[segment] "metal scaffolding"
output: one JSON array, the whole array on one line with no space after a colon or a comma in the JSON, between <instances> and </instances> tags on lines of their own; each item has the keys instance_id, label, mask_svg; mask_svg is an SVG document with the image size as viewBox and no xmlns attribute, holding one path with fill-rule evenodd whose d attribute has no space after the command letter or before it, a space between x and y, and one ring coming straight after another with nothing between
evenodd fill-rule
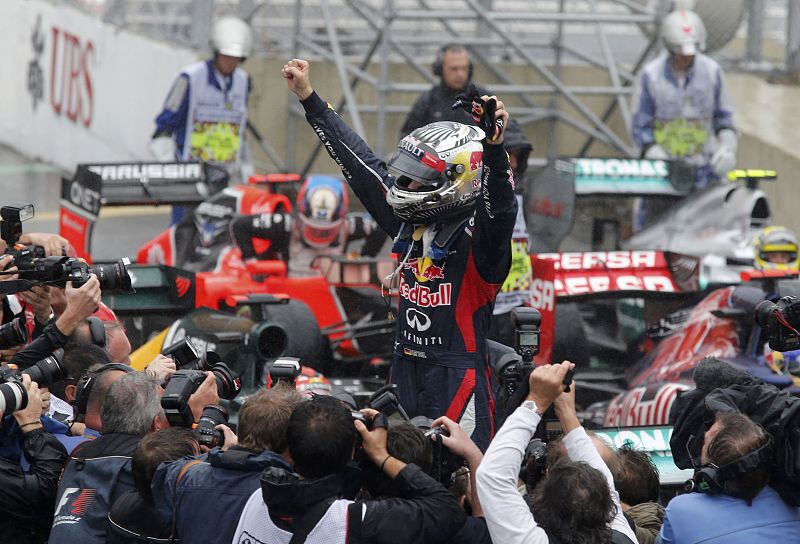
<instances>
[{"instance_id":1,"label":"metal scaffolding","mask_svg":"<svg viewBox=\"0 0 800 544\"><path fill-rule=\"evenodd\" d=\"M387 116L408 112L408 99L397 104L398 93L422 93L436 82L428 67L439 47L447 43L460 43L468 49L476 65L484 67L495 81L488 84L493 92L504 98L515 96L521 105L513 108L513 114L522 124L547 123L549 134L548 158L552 159L559 152L555 145L559 126L566 125L578 130L585 140L581 148L587 151L594 141L602 142L624 155L633 156L636 152L627 139L609 126L608 121L617 110L627 127L631 116L629 102L635 73L655 47L655 39L645 37L637 27L652 27L661 17L660 5L655 8L629 0L590 0L510 2L470 0L342 0L351 15L349 28L354 28L353 19L361 18L370 33L343 32L337 23L343 20L341 10L335 18L330 0L316 0L321 17L307 17L309 1L295 0L295 20L292 49L294 56L312 55L336 65L342 94L336 108L349 114L354 130L364 135L362 115L375 115L376 139L371 142L379 155L383 157L395 142L395 136L386 134ZM609 84L573 84L562 79L563 66L568 62L588 65L606 72ZM413 83L393 79L391 65L399 62L411 67L424 81ZM531 85L517 80L499 64L522 66L514 74L532 70L545 84ZM359 85L372 86L377 99L375 103L358 102L353 91ZM586 102L593 97L605 97L609 104L601 115ZM368 44L359 60L343 51L353 51L355 42ZM297 106L288 127L291 135L301 111ZM297 150L289 149L289 163L293 164ZM306 170L314 161L313 154L303 162ZM367 67L375 64L379 67L373 73L367 72ZM574 113L566 112L562 104L568 105Z\"/></svg>"}]
</instances>

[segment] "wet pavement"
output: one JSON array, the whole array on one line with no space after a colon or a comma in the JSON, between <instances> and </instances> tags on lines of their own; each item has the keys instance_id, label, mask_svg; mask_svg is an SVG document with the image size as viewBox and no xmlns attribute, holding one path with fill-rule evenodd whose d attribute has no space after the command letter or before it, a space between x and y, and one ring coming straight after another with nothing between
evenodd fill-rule
<instances>
[{"instance_id":1,"label":"wet pavement","mask_svg":"<svg viewBox=\"0 0 800 544\"><path fill-rule=\"evenodd\" d=\"M34 203L35 218L22 224L25 232L57 232L61 176L71 177L72 173L63 172L54 166L27 158L6 147L0 146L0 204L21 203ZM108 207L101 210L100 217L94 228L92 252L94 261L106 261L126 257L135 258L138 247L168 227L170 222L170 207L142 207Z\"/></svg>"}]
</instances>

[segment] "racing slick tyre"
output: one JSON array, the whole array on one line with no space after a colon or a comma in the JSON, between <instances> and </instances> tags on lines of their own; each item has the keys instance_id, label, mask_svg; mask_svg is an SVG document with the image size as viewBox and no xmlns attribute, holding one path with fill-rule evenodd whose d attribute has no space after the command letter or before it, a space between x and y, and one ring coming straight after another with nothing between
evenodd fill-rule
<instances>
[{"instance_id":1,"label":"racing slick tyre","mask_svg":"<svg viewBox=\"0 0 800 544\"><path fill-rule=\"evenodd\" d=\"M265 321L282 327L286 333L287 341L283 356L299 358L302 365L311 367L324 374L329 374L332 363L329 347L321 332L316 318L308 305L301 301L292 298L287 304L275 304L267 306L264 310Z\"/></svg>"}]
</instances>

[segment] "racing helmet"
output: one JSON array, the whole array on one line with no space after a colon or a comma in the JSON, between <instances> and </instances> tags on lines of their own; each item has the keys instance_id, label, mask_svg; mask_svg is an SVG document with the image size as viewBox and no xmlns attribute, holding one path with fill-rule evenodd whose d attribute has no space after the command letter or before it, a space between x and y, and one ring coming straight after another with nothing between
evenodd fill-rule
<instances>
[{"instance_id":1,"label":"racing helmet","mask_svg":"<svg viewBox=\"0 0 800 544\"><path fill-rule=\"evenodd\" d=\"M689 56L693 56L705 49L707 33L705 26L701 19L695 12L687 10L678 10L670 12L664 19L661 28L661 35L666 47L671 53Z\"/></svg>"},{"instance_id":2,"label":"racing helmet","mask_svg":"<svg viewBox=\"0 0 800 544\"><path fill-rule=\"evenodd\" d=\"M763 229L754 241L755 249L755 260L758 266L764 270L770 269L777 270L797 270L800 266L798 258L798 240L794 233L782 226L773 226Z\"/></svg>"},{"instance_id":3,"label":"racing helmet","mask_svg":"<svg viewBox=\"0 0 800 544\"><path fill-rule=\"evenodd\" d=\"M480 191L483 167L482 161L484 132L479 128L454 122L436 122L417 129L400 141L395 152L388 162L388 169L395 179L394 183L387 195L387 202L392 208L395 216L402 221L414 224L424 224L431 221L464 214L472 211Z\"/></svg>"},{"instance_id":4,"label":"racing helmet","mask_svg":"<svg viewBox=\"0 0 800 544\"><path fill-rule=\"evenodd\" d=\"M206 248L211 246L219 240L223 235L227 236L228 230L231 220L235 214L233 209L227 206L219 199L214 199L211 201L206 201L201 203L195 210L193 214L194 223L200 236L201 245Z\"/></svg>"},{"instance_id":5,"label":"racing helmet","mask_svg":"<svg viewBox=\"0 0 800 544\"><path fill-rule=\"evenodd\" d=\"M345 217L348 211L349 197L343 181L335 177L319 175L314 175L307 178L303 184L297 197L297 205L301 238L308 246L319 248L329 247L337 242L342 231L345 226Z\"/></svg>"},{"instance_id":6,"label":"racing helmet","mask_svg":"<svg viewBox=\"0 0 800 544\"><path fill-rule=\"evenodd\" d=\"M239 18L229 16L218 19L214 24L211 31L210 38L211 46L213 51L228 56L244 59L250 55L253 42L252 32L248 24Z\"/></svg>"},{"instance_id":7,"label":"racing helmet","mask_svg":"<svg viewBox=\"0 0 800 544\"><path fill-rule=\"evenodd\" d=\"M331 395L332 387L329 380L322 374L309 367L303 366L300 373L295 380L295 389L302 395L308 397L319 395Z\"/></svg>"}]
</instances>

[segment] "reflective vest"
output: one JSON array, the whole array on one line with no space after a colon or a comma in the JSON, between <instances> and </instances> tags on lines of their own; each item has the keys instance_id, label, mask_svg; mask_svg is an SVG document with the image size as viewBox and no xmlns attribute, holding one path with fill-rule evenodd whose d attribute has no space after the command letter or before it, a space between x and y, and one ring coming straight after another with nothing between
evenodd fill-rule
<instances>
[{"instance_id":1,"label":"reflective vest","mask_svg":"<svg viewBox=\"0 0 800 544\"><path fill-rule=\"evenodd\" d=\"M200 160L229 168L238 167L247 117L247 101L248 79L246 72L240 68L236 68L232 75L232 83L230 89L226 91L226 84L215 71L212 77L216 77L220 87L209 84L208 65L204 60L188 66L181 72L189 78L189 93L187 117L187 130L181 160Z\"/></svg>"},{"instance_id":2,"label":"reflective vest","mask_svg":"<svg viewBox=\"0 0 800 544\"><path fill-rule=\"evenodd\" d=\"M250 497L241 515L233 540L233 544L253 544L262 543L287 544L292 539L292 534L276 526L270 518L268 508L264 502L261 489L257 489ZM347 540L347 527L348 507L352 501L341 499L334 502L307 536L306 544L345 544Z\"/></svg>"}]
</instances>

